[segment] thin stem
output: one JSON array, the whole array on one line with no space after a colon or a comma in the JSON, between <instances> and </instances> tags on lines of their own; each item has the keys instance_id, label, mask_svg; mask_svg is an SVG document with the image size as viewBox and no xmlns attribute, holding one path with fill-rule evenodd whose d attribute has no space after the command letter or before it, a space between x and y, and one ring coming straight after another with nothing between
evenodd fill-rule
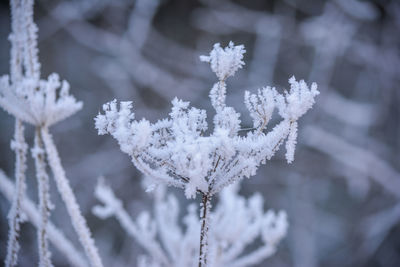
<instances>
[{"instance_id":1,"label":"thin stem","mask_svg":"<svg viewBox=\"0 0 400 267\"><path fill-rule=\"evenodd\" d=\"M24 132L24 128L21 121L17 119L15 123L15 128L14 139L11 144L12 147L15 151L16 155L15 174L16 186L14 192L12 204L11 208L8 215L9 221L9 236L7 248L7 255L5 261L5 266L10 267L15 266L17 263L18 252L20 247L18 242L20 229L22 209L21 207L23 199L25 194L26 186L26 178L25 174L26 168L26 160L27 144L25 143Z\"/></svg>"},{"instance_id":2,"label":"thin stem","mask_svg":"<svg viewBox=\"0 0 400 267\"><path fill-rule=\"evenodd\" d=\"M263 121L262 125L258 128L257 133L257 135L260 135L261 134L268 123L268 120L264 118Z\"/></svg>"},{"instance_id":3,"label":"thin stem","mask_svg":"<svg viewBox=\"0 0 400 267\"><path fill-rule=\"evenodd\" d=\"M43 141L41 133L41 127L37 127L35 134L34 147L32 150L32 155L35 161L36 176L38 183L39 212L40 214L40 223L38 229L39 260L39 266L44 266L46 267L53 266L51 262L49 249L48 238L47 230L51 206L49 196L49 178L46 171L46 167L44 147Z\"/></svg>"},{"instance_id":4,"label":"thin stem","mask_svg":"<svg viewBox=\"0 0 400 267\"><path fill-rule=\"evenodd\" d=\"M122 204L115 210L115 216L121 225L127 233L137 240L139 244L140 244L147 250L149 254L160 260L165 266L171 266L167 257L161 248L158 242L150 235L145 231L141 231L122 206Z\"/></svg>"},{"instance_id":5,"label":"thin stem","mask_svg":"<svg viewBox=\"0 0 400 267\"><path fill-rule=\"evenodd\" d=\"M80 209L65 173L60 160L57 149L54 143L51 135L46 127L43 127L41 132L43 137L44 142L49 164L53 172L58 190L62 197L72 221L73 226L76 232L90 262L93 267L102 267L103 265L97 249L91 236L91 233L88 227L85 219L82 215Z\"/></svg>"},{"instance_id":6,"label":"thin stem","mask_svg":"<svg viewBox=\"0 0 400 267\"><path fill-rule=\"evenodd\" d=\"M11 267L17 265L18 252L20 247L18 242L20 230L21 218L21 203L24 197L26 188L25 176L26 168L26 157L27 147L24 136L24 129L22 123L19 119L16 119L15 124L14 140L11 142L11 146L15 151L16 158L15 169L15 178L16 186L14 192L11 208L8 215L9 223L9 234L7 248L7 254L5 260L5 267ZM11 83L14 85L22 78L22 52L20 39L19 37L21 33L21 24L18 18L19 18L21 10L21 1L15 0L10 2L12 20L11 21L12 32L10 35L11 48L10 71Z\"/></svg>"},{"instance_id":7,"label":"thin stem","mask_svg":"<svg viewBox=\"0 0 400 267\"><path fill-rule=\"evenodd\" d=\"M38 29L36 25L33 20L34 4L34 0L22 0L23 8L23 12L21 15L21 20L23 24L24 30L24 51L23 49L24 62L23 63L25 71L25 76L36 79L40 79L40 65L38 57L37 38L37 33Z\"/></svg>"},{"instance_id":8,"label":"thin stem","mask_svg":"<svg viewBox=\"0 0 400 267\"><path fill-rule=\"evenodd\" d=\"M49 239L52 243L56 249L58 249L61 254L65 255L71 266L82 267L87 267L88 265L85 259L80 250L76 249L69 239L66 238L60 229L59 229L53 224L49 220L48 225L48 233ZM23 212L27 215L27 219L38 229L41 222L40 213L37 208L35 203L26 196L22 199L21 208ZM11 179L7 178L0 168L0 192L11 202L15 196L15 186Z\"/></svg>"},{"instance_id":9,"label":"thin stem","mask_svg":"<svg viewBox=\"0 0 400 267\"><path fill-rule=\"evenodd\" d=\"M210 202L211 198L208 194L203 194L202 197L201 225L200 242L199 267L205 267L207 266L208 246L208 241L209 221L209 215L211 208L211 204Z\"/></svg>"},{"instance_id":10,"label":"thin stem","mask_svg":"<svg viewBox=\"0 0 400 267\"><path fill-rule=\"evenodd\" d=\"M11 43L10 60L10 73L11 83L14 85L22 79L23 72L22 69L22 60L23 62L22 56L23 50L22 46L21 37L23 31L21 23L21 16L22 18L21 12L22 0L10 0L11 14L11 27L12 31L9 37Z\"/></svg>"}]
</instances>

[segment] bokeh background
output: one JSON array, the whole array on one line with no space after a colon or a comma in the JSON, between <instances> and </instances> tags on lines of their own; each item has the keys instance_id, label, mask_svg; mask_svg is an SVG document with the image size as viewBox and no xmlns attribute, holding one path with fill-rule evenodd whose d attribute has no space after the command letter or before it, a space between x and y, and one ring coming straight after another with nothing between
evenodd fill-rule
<instances>
[{"instance_id":1,"label":"bokeh background","mask_svg":"<svg viewBox=\"0 0 400 267\"><path fill-rule=\"evenodd\" d=\"M210 118L214 114L207 95L216 78L207 65L198 60L199 55L208 53L216 41L225 46L231 40L246 47L245 67L228 81L228 103L242 113L243 127L252 127L243 102L244 89L252 91L267 85L275 86L280 91L288 87L287 79L293 75L308 82L317 82L321 93L314 108L301 121L295 163L287 165L282 152L260 168L256 177L243 181L240 193L248 197L258 191L264 196L266 208L287 210L290 222L289 233L275 255L259 266L295 266L302 267L331 266L400 266L400 2L393 0L336 0L332 1L312 0L193 1L181 0L88 0L84 1L38 0L35 7L35 19L39 28L39 54L44 78L54 71L71 83L71 93L84 102L84 108L74 116L54 126L52 130L69 178L107 266L135 266L137 256L144 252L123 231L115 219L100 220L91 213L91 208L97 203L93 195L97 178L103 175L134 218L142 210L151 210L152 197L142 189L141 176L111 137L96 135L93 119L104 103L115 98L119 100L133 100L137 118L145 117L153 121L167 116L172 98L176 96L206 110ZM14 125L13 117L0 110L0 167L9 177L13 176L14 155L9 147ZM10 14L7 1L0 1L0 75L9 73L9 50ZM21 241L20 266L31 266L37 263L36 230L28 223L23 226ZM74 242L78 243L59 195L53 185L52 201L57 205L51 218ZM5 256L8 227L6 218L10 205L6 198L0 194L0 259ZM32 161L30 157L28 176L28 196L36 201L36 186ZM53 257L56 266L67 266L63 257L54 250ZM175 194L181 200L182 210L189 203L180 191ZM27 140L32 145L32 129L28 127Z\"/></svg>"}]
</instances>

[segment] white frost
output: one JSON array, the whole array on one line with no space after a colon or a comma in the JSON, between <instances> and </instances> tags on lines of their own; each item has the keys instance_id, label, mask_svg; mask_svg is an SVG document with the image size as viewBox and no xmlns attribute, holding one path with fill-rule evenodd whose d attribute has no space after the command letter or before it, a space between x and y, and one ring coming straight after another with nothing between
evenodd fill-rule
<instances>
[{"instance_id":1,"label":"white frost","mask_svg":"<svg viewBox=\"0 0 400 267\"><path fill-rule=\"evenodd\" d=\"M243 46L235 46L231 43L224 50L219 44L215 45L209 56L203 56L201 60L211 62L211 67L220 80L213 86L210 92L211 102L215 109L216 113L213 119L214 125L214 130L208 137L204 133L208 128L205 110L190 107L190 103L175 98L172 102L172 109L168 117L153 124L144 119L140 121L135 120L131 102L123 102L118 106L116 99L103 106L104 114L99 114L95 119L95 124L99 134L110 134L117 140L122 151L130 155L135 166L145 174L153 177L157 184L161 183L184 188L185 194L188 198L194 197L198 192L211 195L217 193L224 187L244 177L254 176L258 167L272 157L284 141L288 139L286 146L287 152L286 156L289 163L293 161L297 134L297 120L309 110L314 103L315 96L319 94L315 83L309 88L303 80L297 82L293 76L289 81L290 85L290 91L280 95L274 88L267 87L260 89L257 94L245 93L245 103L254 121L255 130L249 131L243 136L237 135L240 128L240 115L231 107L225 106L226 88L225 79L233 74L244 64L242 60L245 51ZM268 133L264 131L276 107L283 120Z\"/></svg>"},{"instance_id":2,"label":"white frost","mask_svg":"<svg viewBox=\"0 0 400 267\"><path fill-rule=\"evenodd\" d=\"M138 258L138 266L155 267L180 266L198 267L200 221L198 219L198 212L193 204L189 205L186 213L183 218L183 224L178 220L180 211L178 200L171 194L166 195L164 187L157 188L155 193L154 212L153 218L146 212L141 213L136 220L132 219L123 207L121 201L114 194L111 188L104 184L104 180L100 179L94 194L101 203L93 208L94 214L100 218L105 219L113 216L117 218L123 229L145 249L146 256ZM274 212L270 210L264 212L263 207L264 200L261 195L256 194L247 199L239 195L237 186L232 186L223 190L220 195L220 200L216 206L215 211L211 212L208 239L208 262L210 266L219 267L229 266L242 267L251 266L259 263L274 254L281 240L286 236L288 225L287 217L285 211ZM258 239L262 240L260 244L249 251L249 247Z\"/></svg>"}]
</instances>

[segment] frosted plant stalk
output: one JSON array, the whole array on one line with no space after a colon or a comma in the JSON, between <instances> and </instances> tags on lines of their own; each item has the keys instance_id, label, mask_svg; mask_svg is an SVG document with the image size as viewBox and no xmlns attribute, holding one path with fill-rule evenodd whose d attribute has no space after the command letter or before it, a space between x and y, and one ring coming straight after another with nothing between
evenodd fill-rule
<instances>
[{"instance_id":1,"label":"frosted plant stalk","mask_svg":"<svg viewBox=\"0 0 400 267\"><path fill-rule=\"evenodd\" d=\"M32 150L32 157L34 158L36 170L36 175L38 183L39 206L40 216L41 220L38 228L39 262L39 266L49 267L53 266L50 259L51 255L49 251L47 228L48 223L50 214L50 210L52 207L50 200L49 183L49 178L46 169L45 154L43 142L40 130L40 127L37 127L35 135L34 146Z\"/></svg>"},{"instance_id":2,"label":"frosted plant stalk","mask_svg":"<svg viewBox=\"0 0 400 267\"><path fill-rule=\"evenodd\" d=\"M21 204L25 195L26 185L26 179L25 175L26 169L26 161L27 145L24 136L24 128L21 121L16 118L15 125L14 139L11 143L11 147L15 152L16 156L15 171L15 177L16 185L11 208L8 215L9 225L9 234L7 246L7 254L5 260L5 267L11 267L17 264L18 253L20 246L18 242L21 224ZM22 52L23 52L21 40L22 25L21 20L22 16L21 11L21 1L11 1L11 15L12 19L11 26L12 30L9 39L11 43L10 75L12 84L18 84L22 77Z\"/></svg>"},{"instance_id":3,"label":"frosted plant stalk","mask_svg":"<svg viewBox=\"0 0 400 267\"><path fill-rule=\"evenodd\" d=\"M17 262L18 253L20 245L18 243L19 236L20 230L22 209L21 205L25 196L26 186L26 179L25 175L26 167L26 161L27 145L25 141L24 134L24 128L20 120L16 119L15 126L14 140L11 143L11 148L16 152L15 175L16 184L12 204L8 215L9 223L9 236L7 248L7 255L5 261L5 266L8 267L15 266Z\"/></svg>"},{"instance_id":4,"label":"frosted plant stalk","mask_svg":"<svg viewBox=\"0 0 400 267\"><path fill-rule=\"evenodd\" d=\"M87 267L88 265L83 255L74 246L64 235L58 228L49 221L47 227L49 239L51 241L55 248L59 250L65 256L72 266L83 267ZM23 197L21 204L21 211L20 216L24 217L32 223L36 228L40 228L41 218L40 213L37 209L35 204L27 197ZM13 201L15 189L15 186L11 180L0 170L0 191L10 202Z\"/></svg>"},{"instance_id":5,"label":"frosted plant stalk","mask_svg":"<svg viewBox=\"0 0 400 267\"><path fill-rule=\"evenodd\" d=\"M33 0L11 0L13 33L10 38L12 42L11 57L11 84L8 75L0 77L0 106L18 120L25 122L37 127L37 144L41 143L39 139L43 138L45 149L35 146L34 151L38 173L40 203L42 222L39 228L40 236L39 240L41 260L39 264L50 265L49 257L50 253L47 249L46 232L46 223L48 219L48 210L47 175L46 170L43 166L45 155L39 157L44 150L55 179L58 189L66 205L75 230L92 266L101 267L102 263L88 227L84 218L81 214L80 210L61 164L58 153L48 129L52 125L72 115L82 107L82 103L77 101L69 92L69 84L65 81L60 81L58 74L51 74L47 80L40 79L40 66L38 58L37 37L37 27L33 20ZM11 256L7 256L6 265L11 266L16 263L16 255L17 247L13 241L17 235L13 234L11 226L9 248Z\"/></svg>"},{"instance_id":6,"label":"frosted plant stalk","mask_svg":"<svg viewBox=\"0 0 400 267\"><path fill-rule=\"evenodd\" d=\"M81 215L80 209L73 192L66 177L65 172L61 164L59 155L51 135L48 131L48 128L42 128L41 131L49 164L54 176L58 190L61 195L64 202L66 204L67 210L71 218L73 226L78 236L80 241L83 246L92 266L96 267L99 266L103 266L97 249L91 236L91 233L88 227L85 218Z\"/></svg>"},{"instance_id":7,"label":"frosted plant stalk","mask_svg":"<svg viewBox=\"0 0 400 267\"><path fill-rule=\"evenodd\" d=\"M165 184L183 188L188 198L195 197L197 193L201 194L204 209L201 216L202 225L200 246L199 267L207 266L207 251L208 213L211 197L228 185L255 174L258 167L272 157L286 139L286 158L289 164L293 161L297 132L297 120L313 106L315 97L319 92L314 82L310 89L303 80L297 82L295 77L289 78L290 90L281 95L273 88L267 87L260 89L257 95L245 93L245 104L258 128L249 132L244 136L239 136L240 124L240 114L226 104L226 79L231 76L244 65L243 59L244 45L235 46L231 41L224 49L217 43L208 56L201 56L201 61L209 62L218 79L210 91L210 100L216 112L213 119L213 132L208 136L203 135L208 128L205 110L189 107L189 103L175 98L172 102L172 109L169 117L152 124L144 119L137 121L132 110L132 101L122 102L118 105L116 100L103 105L104 114L99 114L95 119L95 125L100 135L110 134L117 140L122 151L130 155L133 163L141 172L153 178L154 184ZM283 120L268 133L264 132L275 107Z\"/></svg>"}]
</instances>

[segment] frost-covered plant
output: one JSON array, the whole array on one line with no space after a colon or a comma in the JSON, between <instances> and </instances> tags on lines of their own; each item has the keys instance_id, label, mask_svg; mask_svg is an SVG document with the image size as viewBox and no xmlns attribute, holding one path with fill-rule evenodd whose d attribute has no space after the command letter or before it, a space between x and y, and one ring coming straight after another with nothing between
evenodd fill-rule
<instances>
[{"instance_id":1,"label":"frost-covered plant","mask_svg":"<svg viewBox=\"0 0 400 267\"><path fill-rule=\"evenodd\" d=\"M197 256L199 252L199 239L200 223L197 216L196 206L192 204L188 206L187 214L183 217L183 224L186 230L182 230L178 219L180 210L178 202L173 194L166 195L164 186L160 186L155 192L154 211L154 218L152 219L147 211L142 212L134 222L123 207L122 202L114 194L111 188L106 185L100 180L95 191L95 195L103 205L94 206L93 211L98 217L104 219L114 216L119 222L124 230L146 250L147 255L138 259L138 266L145 267L157 267L178 266L193 267L198 266ZM281 211L276 213L270 210L266 212L263 211L263 198L258 193L247 199L238 194L238 183L222 190L218 204L215 210L210 214L212 221L210 228L208 265L216 267L226 266L239 267L251 266L258 263L272 255L276 251L276 247L282 238L286 235L288 224L285 212ZM251 252L243 254L246 247L259 239L263 243Z\"/></svg>"},{"instance_id":2,"label":"frost-covered plant","mask_svg":"<svg viewBox=\"0 0 400 267\"><path fill-rule=\"evenodd\" d=\"M211 134L206 137L205 133L208 128L205 110L189 107L189 103L175 98L172 102L172 109L168 118L152 123L144 119L137 121L132 110L132 102L121 102L119 107L116 100L103 105L104 114L100 114L94 119L99 135L110 134L117 140L122 151L130 155L133 163L139 170L153 179L154 184L165 184L183 188L187 197L192 199L198 192L202 197L199 267L206 266L208 259L209 216L211 207L210 201L213 196L227 186L243 178L255 175L257 168L271 158L286 139L286 158L289 163L293 161L297 134L297 120L313 106L315 96L319 94L315 82L310 89L303 80L298 82L294 77L289 79L290 90L281 95L273 88L267 87L260 89L257 94L245 93L245 103L254 121L255 129L242 136L238 134L240 127L240 114L226 104L226 79L231 76L243 65L244 45L235 46L231 41L228 47L223 48L216 43L209 56L201 56L201 60L210 63L212 71L217 75L218 80L210 91L211 102L216 112L213 119L214 126ZM266 134L265 129L275 107L283 120Z\"/></svg>"},{"instance_id":3,"label":"frost-covered plant","mask_svg":"<svg viewBox=\"0 0 400 267\"><path fill-rule=\"evenodd\" d=\"M0 106L16 118L15 139L12 143L12 147L16 152L17 156L16 163L16 188L15 197L9 215L9 223L10 227L7 256L5 262L5 266L15 266L17 262L17 255L19 247L18 240L21 218L22 206L25 190L26 151L29 146L25 143L22 122L30 124L36 127L34 145L32 149L32 155L35 161L36 173L38 183L40 222L38 226L39 261L39 266L52 266L48 244L48 224L51 208L49 186L49 179L46 169L48 163L52 170L58 189L65 203L73 224L92 266L103 266L85 220L81 213L60 160L56 146L49 131L50 126L68 117L76 112L82 107L82 103L76 101L74 97L69 94L69 84L65 81L61 82L57 74L51 74L47 80L40 79L40 65L38 57L37 38L37 27L33 20L33 0L11 0L12 21L10 73L10 77L6 75L0 77Z\"/></svg>"},{"instance_id":4,"label":"frost-covered plant","mask_svg":"<svg viewBox=\"0 0 400 267\"><path fill-rule=\"evenodd\" d=\"M87 267L88 264L81 250L75 247L73 243L63 234L64 233L49 221L47 229L49 240L58 251L63 254L72 266L81 267ZM24 212L19 214L23 221L24 222L28 220L37 228L39 228L41 223L41 214L37 208L35 203L26 196L25 195L20 204L21 210ZM0 191L4 197L8 199L10 202L13 201L15 192L15 186L11 180L0 170Z\"/></svg>"}]
</instances>

